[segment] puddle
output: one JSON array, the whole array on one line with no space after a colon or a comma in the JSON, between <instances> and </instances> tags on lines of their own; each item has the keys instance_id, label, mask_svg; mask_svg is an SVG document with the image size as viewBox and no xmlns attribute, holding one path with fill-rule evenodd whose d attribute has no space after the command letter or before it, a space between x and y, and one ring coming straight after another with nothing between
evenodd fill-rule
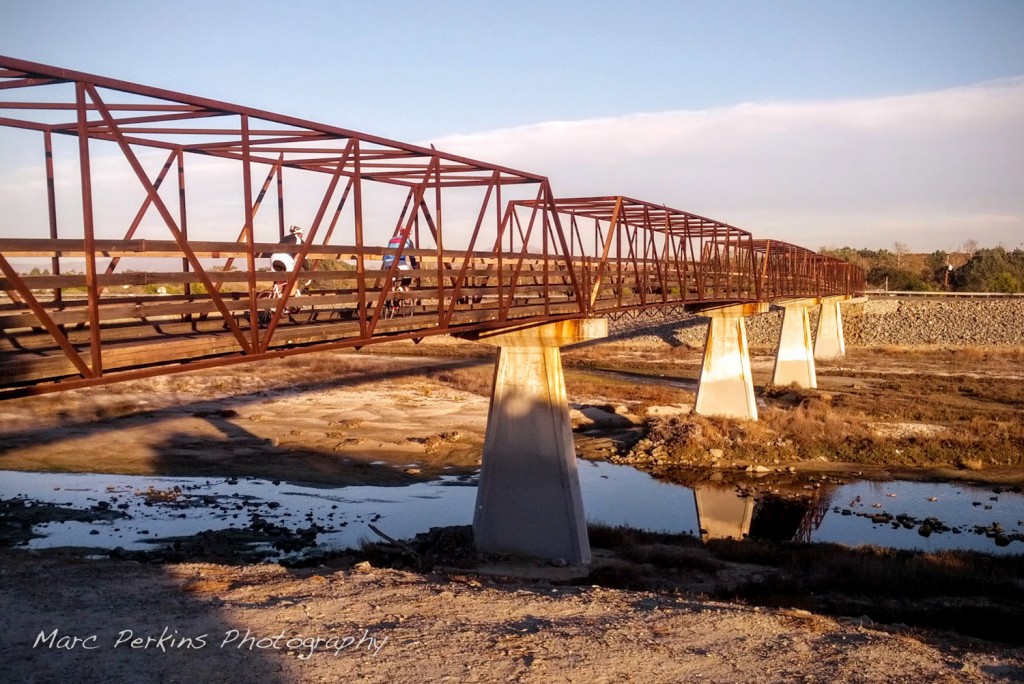
<instances>
[{"instance_id":1,"label":"puddle","mask_svg":"<svg viewBox=\"0 0 1024 684\"><path fill-rule=\"evenodd\" d=\"M0 500L16 499L23 507L54 505L87 511L95 515L31 525L34 537L19 544L22 548L89 547L103 549L148 550L174 539L214 531L251 530L260 526L307 533L316 552L358 547L363 540L380 540L370 525L397 539L410 538L433 527L471 524L475 502L477 476L451 476L403 487L352 486L337 488L307 487L258 479L171 477L5 472L0 477ZM600 462L579 461L581 487L588 521L659 532L682 533L706 538L755 536L775 539L926 550L961 549L994 553L1024 553L1024 498L1019 489L898 481L823 485L816 489L780 497L744 496L733 487L687 487L662 482L632 468ZM302 552L286 548L277 555L284 557Z\"/></svg>"},{"instance_id":2,"label":"puddle","mask_svg":"<svg viewBox=\"0 0 1024 684\"><path fill-rule=\"evenodd\" d=\"M816 525L809 538L817 542L834 542L854 546L868 544L885 547L931 551L950 549L973 550L991 553L1024 553L1024 494L1006 487L980 487L955 484L897 481L881 483L861 481L837 487L830 496L832 506Z\"/></svg>"}]
</instances>

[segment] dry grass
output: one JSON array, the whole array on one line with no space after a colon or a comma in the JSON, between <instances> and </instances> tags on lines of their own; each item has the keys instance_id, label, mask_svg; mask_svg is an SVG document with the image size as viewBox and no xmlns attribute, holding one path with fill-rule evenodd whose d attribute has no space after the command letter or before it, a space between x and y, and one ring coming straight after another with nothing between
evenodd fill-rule
<instances>
[{"instance_id":1,"label":"dry grass","mask_svg":"<svg viewBox=\"0 0 1024 684\"><path fill-rule=\"evenodd\" d=\"M928 378L887 379L874 387L825 392L787 387L766 387L761 394L767 405L759 410L759 422L750 422L695 415L650 420L646 440L638 445L646 454L652 453L652 444L659 447L659 463L700 464L709 462L711 450L721 449L731 461L779 463L820 460L884 466L943 467L977 470L995 466L1024 467L1024 388L1007 384L992 388L992 383L970 382L971 393L947 394L940 382L938 395L924 393ZM951 379L948 386L966 387L960 379ZM648 458L633 452L637 462L645 462Z\"/></svg>"},{"instance_id":2,"label":"dry grass","mask_svg":"<svg viewBox=\"0 0 1024 684\"><path fill-rule=\"evenodd\" d=\"M1024 635L1004 626L1016 622L1024 609L1024 588L1017 579L1024 573L1024 555L999 556L963 551L927 553L870 547L849 548L835 545L784 545L748 541L720 541L709 544L716 557L723 560L775 567L783 572L770 575L767 582L744 585L732 596L764 605L795 607L829 613L856 616L869 612L874 620L955 631L959 633L998 641L1020 643Z\"/></svg>"},{"instance_id":3,"label":"dry grass","mask_svg":"<svg viewBox=\"0 0 1024 684\"><path fill-rule=\"evenodd\" d=\"M488 366L481 366L477 367L449 369L431 369L426 372L426 377L433 381L441 383L451 388L461 391L486 397L490 396L493 379L493 369Z\"/></svg>"},{"instance_id":4,"label":"dry grass","mask_svg":"<svg viewBox=\"0 0 1024 684\"><path fill-rule=\"evenodd\" d=\"M592 548L598 551L591 575L582 580L585 584L634 590L691 594L697 586L701 595L724 600L737 599L750 604L805 609L820 614L860 617L869 614L872 620L912 628L930 627L1003 642L1024 643L1024 633L1004 626L1017 623L1024 612L1024 587L1017 579L1024 575L1024 556L1002 556L960 551L926 553L867 547L852 548L827 544L796 544L749 540L720 540L704 543L691 535L671 535L591 523L587 530ZM370 559L374 566L428 570L439 564L449 567L471 567L494 559L473 549L471 527L436 528L400 544L367 543L359 552L343 552L348 564Z\"/></svg>"},{"instance_id":5,"label":"dry grass","mask_svg":"<svg viewBox=\"0 0 1024 684\"><path fill-rule=\"evenodd\" d=\"M702 462L710 449L724 449L732 460L769 461L825 460L884 465L927 466L933 465L977 469L998 465L1024 465L1024 440L1021 435L1024 418L1024 383L1019 380L1024 350L1003 348L890 348L852 349L845 360L819 368L819 379L842 376L825 384L827 392L768 386L759 393L767 405L759 411L759 423L737 425L729 421L694 416L668 424L652 424L650 438L662 444L673 459ZM630 355L622 351L604 355L596 348L574 352L566 364L671 378L694 378L701 354L681 347ZM606 383L570 388L570 393L604 394L611 402L634 391L646 393L639 408L659 403L691 403L693 393L661 395L635 383L627 392ZM932 435L885 436L871 425L908 423L937 426Z\"/></svg>"},{"instance_id":6,"label":"dry grass","mask_svg":"<svg viewBox=\"0 0 1024 684\"><path fill-rule=\"evenodd\" d=\"M589 534L592 547L611 550L618 562L599 568L586 582L631 589L685 590L686 584L703 575L719 576L728 568L748 570L758 579L731 583L705 583L704 591L719 599L737 599L759 605L807 609L819 613L857 617L867 614L877 621L950 630L962 634L1021 644L1024 634L1004 627L1016 622L1024 609L1024 586L1016 579L1024 575L1024 556L999 556L965 551L915 552L867 546L855 548L828 544L797 544L750 540L717 540L706 543L687 535L668 535L600 525L589 525Z\"/></svg>"},{"instance_id":7,"label":"dry grass","mask_svg":"<svg viewBox=\"0 0 1024 684\"><path fill-rule=\"evenodd\" d=\"M685 404L692 404L694 400L694 393L685 389L659 384L639 384L633 381L608 378L578 370L567 370L566 375L566 390L569 397L606 397L610 403L625 403L636 413L641 413L650 406Z\"/></svg>"}]
</instances>

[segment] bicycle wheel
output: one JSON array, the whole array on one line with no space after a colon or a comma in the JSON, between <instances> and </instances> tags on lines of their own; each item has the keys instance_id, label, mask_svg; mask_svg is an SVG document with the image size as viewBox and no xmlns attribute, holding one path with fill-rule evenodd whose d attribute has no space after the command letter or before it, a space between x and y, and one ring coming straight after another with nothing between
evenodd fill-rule
<instances>
[{"instance_id":1,"label":"bicycle wheel","mask_svg":"<svg viewBox=\"0 0 1024 684\"><path fill-rule=\"evenodd\" d=\"M317 313L316 308L313 304L308 304L300 307L289 307L288 315L291 322L298 324L303 324L308 323L316 319Z\"/></svg>"},{"instance_id":2,"label":"bicycle wheel","mask_svg":"<svg viewBox=\"0 0 1024 684\"><path fill-rule=\"evenodd\" d=\"M272 311L258 307L257 312L257 320L260 327L266 327L269 325L272 315ZM257 300L266 299L270 299L274 297L273 291L269 290L264 290L257 293Z\"/></svg>"},{"instance_id":3,"label":"bicycle wheel","mask_svg":"<svg viewBox=\"0 0 1024 684\"><path fill-rule=\"evenodd\" d=\"M294 295L290 298L289 303L297 305L287 307L287 311L290 321L297 324L305 324L315 320L317 313L315 305L309 303L310 298L304 295L303 291L297 289Z\"/></svg>"}]
</instances>

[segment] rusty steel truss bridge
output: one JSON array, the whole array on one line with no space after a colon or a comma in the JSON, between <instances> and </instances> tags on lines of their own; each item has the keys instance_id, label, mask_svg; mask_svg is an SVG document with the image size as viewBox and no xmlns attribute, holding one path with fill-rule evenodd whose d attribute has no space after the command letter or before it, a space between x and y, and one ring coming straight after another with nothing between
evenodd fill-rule
<instances>
[{"instance_id":1,"label":"rusty steel truss bridge","mask_svg":"<svg viewBox=\"0 0 1024 684\"><path fill-rule=\"evenodd\" d=\"M0 189L0 399L299 353L446 334L480 334L562 321L652 312L697 311L717 306L856 294L864 290L864 273L846 262L685 211L624 196L559 198L547 177L299 118L0 56L0 151L5 187ZM277 273L268 267L272 253L287 253L306 268ZM304 228L304 242L280 245L292 224Z\"/></svg>"}]
</instances>

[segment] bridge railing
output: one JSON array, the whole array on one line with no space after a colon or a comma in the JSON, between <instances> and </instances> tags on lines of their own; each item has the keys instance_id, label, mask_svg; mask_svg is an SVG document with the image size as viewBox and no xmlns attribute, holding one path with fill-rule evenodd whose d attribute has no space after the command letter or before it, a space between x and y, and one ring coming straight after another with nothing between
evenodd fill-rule
<instances>
[{"instance_id":1,"label":"bridge railing","mask_svg":"<svg viewBox=\"0 0 1024 684\"><path fill-rule=\"evenodd\" d=\"M755 242L746 234L718 227L709 232L666 234L622 222L615 230L596 229L601 256L581 255L578 215L570 220L576 250L557 233L563 228L553 213L547 214L547 240L539 241L546 252L530 251L531 238L512 215L521 205L511 207L497 234L513 228L515 236L495 251L408 249L403 254L415 268L399 271L382 269L386 248L361 246L227 242L148 240L94 240L90 250L84 240L0 238L0 287L10 295L0 306L0 374L10 385L81 376L88 380L97 366L106 373L212 357L265 355L305 345L322 348L352 346L521 323L658 308L668 309L855 292L861 272L844 263L781 243ZM266 270L232 270L251 252L263 254L281 250L303 257L312 270L301 274L302 294L293 297L264 295L282 275ZM56 273L18 274L9 265L23 258L58 264L88 259L110 261L104 271L94 266L92 275L58 267ZM147 270L131 270L134 263L146 263Z\"/></svg>"},{"instance_id":2,"label":"bridge railing","mask_svg":"<svg viewBox=\"0 0 1024 684\"><path fill-rule=\"evenodd\" d=\"M844 262L785 242L755 239L748 231L706 217L625 197L555 198L553 208L555 229L567 232L569 256L585 299L587 314L613 314L637 308L692 306L774 300L797 297L814 297L861 292L864 286L863 270ZM510 211L537 208L536 201L514 202Z\"/></svg>"},{"instance_id":3,"label":"bridge railing","mask_svg":"<svg viewBox=\"0 0 1024 684\"><path fill-rule=\"evenodd\" d=\"M865 286L863 269L836 258L818 254L805 248L781 241L771 240L755 240L754 244L755 258L762 283L762 293L765 300L769 301L786 298L840 295L863 293Z\"/></svg>"}]
</instances>

